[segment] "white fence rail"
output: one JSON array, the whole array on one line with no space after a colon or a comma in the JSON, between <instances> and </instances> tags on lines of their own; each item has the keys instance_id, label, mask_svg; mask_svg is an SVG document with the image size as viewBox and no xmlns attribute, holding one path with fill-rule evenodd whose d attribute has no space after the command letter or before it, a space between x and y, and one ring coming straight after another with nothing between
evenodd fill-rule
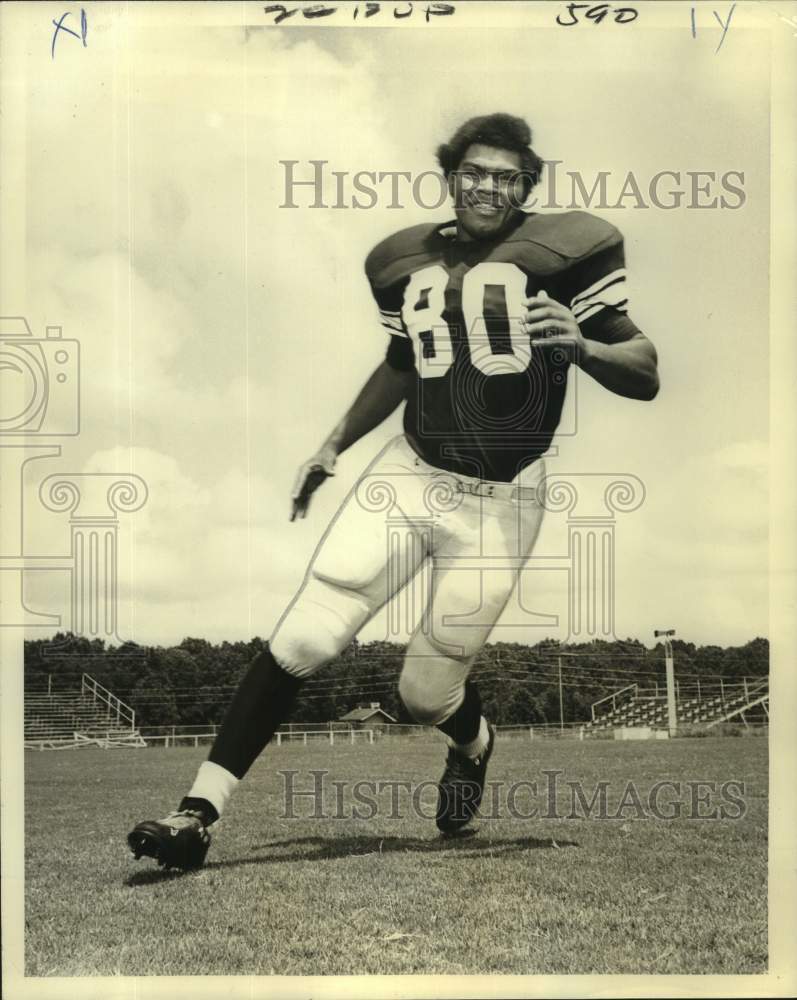
<instances>
[{"instance_id":1,"label":"white fence rail","mask_svg":"<svg viewBox=\"0 0 797 1000\"><path fill-rule=\"evenodd\" d=\"M374 743L375 731L370 729L354 729L346 731L326 730L294 731L287 733L277 732L274 737L275 745L280 746L285 743L307 745L311 743L327 742L331 745L352 744L359 742ZM169 733L161 735L142 735L141 739L147 745L160 745L164 747L191 746L196 747L214 740L216 733L208 730L197 733Z\"/></svg>"},{"instance_id":2,"label":"white fence rail","mask_svg":"<svg viewBox=\"0 0 797 1000\"><path fill-rule=\"evenodd\" d=\"M300 745L306 746L323 742L333 746L352 745L356 743L365 743L372 745L376 742L401 738L439 740L441 736L434 727L398 724L375 729L338 728L294 729L276 732L273 741L275 746ZM544 738L549 739L584 739L590 735L584 723L577 723L512 726L497 726L497 736L498 740L521 739L527 741ZM180 732L175 729L162 733L142 732L142 740L148 745L167 747L189 746L196 747L213 741L216 736L216 727L192 727L198 731Z\"/></svg>"}]
</instances>

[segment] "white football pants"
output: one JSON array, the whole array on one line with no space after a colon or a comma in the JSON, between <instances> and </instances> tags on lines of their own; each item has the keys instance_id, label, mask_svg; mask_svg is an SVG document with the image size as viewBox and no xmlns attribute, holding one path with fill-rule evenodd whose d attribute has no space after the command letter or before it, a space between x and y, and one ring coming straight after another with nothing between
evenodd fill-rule
<instances>
[{"instance_id":1,"label":"white football pants","mask_svg":"<svg viewBox=\"0 0 797 1000\"><path fill-rule=\"evenodd\" d=\"M389 632L411 633L398 689L404 703L417 722L435 726L450 717L462 703L466 676L513 591L521 569L533 547L542 521L544 462L540 459L522 471L512 483L492 483L439 470L420 460L403 435L391 441L362 474L330 524L318 546L300 590L279 621L270 642L271 652L287 672L308 678L338 654L389 599L399 595L388 611Z\"/></svg>"}]
</instances>

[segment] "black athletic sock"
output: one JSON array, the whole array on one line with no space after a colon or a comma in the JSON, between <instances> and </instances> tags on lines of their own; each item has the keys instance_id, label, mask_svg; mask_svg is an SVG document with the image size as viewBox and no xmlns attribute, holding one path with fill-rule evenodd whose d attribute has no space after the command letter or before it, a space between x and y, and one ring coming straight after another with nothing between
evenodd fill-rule
<instances>
[{"instance_id":1,"label":"black athletic sock","mask_svg":"<svg viewBox=\"0 0 797 1000\"><path fill-rule=\"evenodd\" d=\"M239 779L243 777L291 711L298 691L304 681L282 669L267 647L252 661L235 694L209 755L208 759L229 771Z\"/></svg>"},{"instance_id":2,"label":"black athletic sock","mask_svg":"<svg viewBox=\"0 0 797 1000\"><path fill-rule=\"evenodd\" d=\"M446 720L435 727L460 745L472 742L478 736L482 712L482 705L478 690L473 682L465 681L465 697L459 708Z\"/></svg>"},{"instance_id":3,"label":"black athletic sock","mask_svg":"<svg viewBox=\"0 0 797 1000\"><path fill-rule=\"evenodd\" d=\"M203 798L184 797L181 801L178 807L179 811L189 810L200 815L203 825L207 827L214 823L219 819L219 815L215 807L207 800Z\"/></svg>"}]
</instances>

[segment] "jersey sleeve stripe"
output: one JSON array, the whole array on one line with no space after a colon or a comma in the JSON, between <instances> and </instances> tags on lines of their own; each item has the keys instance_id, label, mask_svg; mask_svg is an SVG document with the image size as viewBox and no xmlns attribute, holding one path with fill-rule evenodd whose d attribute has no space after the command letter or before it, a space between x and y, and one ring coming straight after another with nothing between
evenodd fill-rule
<instances>
[{"instance_id":1,"label":"jersey sleeve stripe","mask_svg":"<svg viewBox=\"0 0 797 1000\"><path fill-rule=\"evenodd\" d=\"M577 303L571 305L572 311L576 314L580 311L598 302L603 304L616 306L622 300L626 300L628 295L628 291L624 281Z\"/></svg>"},{"instance_id":2,"label":"jersey sleeve stripe","mask_svg":"<svg viewBox=\"0 0 797 1000\"><path fill-rule=\"evenodd\" d=\"M582 291L571 300L571 308L583 300L596 295L604 289L619 282L625 281L626 277L626 268L620 268L602 277L601 279Z\"/></svg>"},{"instance_id":3,"label":"jersey sleeve stripe","mask_svg":"<svg viewBox=\"0 0 797 1000\"><path fill-rule=\"evenodd\" d=\"M409 338L409 334L400 327L394 327L384 323L382 325L384 329L388 334L393 335Z\"/></svg>"},{"instance_id":4,"label":"jersey sleeve stripe","mask_svg":"<svg viewBox=\"0 0 797 1000\"><path fill-rule=\"evenodd\" d=\"M574 309L574 315L579 323L594 315L603 309L609 307L618 312L627 313L627 299L623 298L620 302L610 304L602 302L597 302L579 311Z\"/></svg>"},{"instance_id":5,"label":"jersey sleeve stripe","mask_svg":"<svg viewBox=\"0 0 797 1000\"><path fill-rule=\"evenodd\" d=\"M381 324L388 334L408 337L408 334L399 314L391 314L384 310L380 309L379 312Z\"/></svg>"},{"instance_id":6,"label":"jersey sleeve stripe","mask_svg":"<svg viewBox=\"0 0 797 1000\"><path fill-rule=\"evenodd\" d=\"M595 294L572 305L571 309L576 319L583 318L586 313L590 312L596 307L608 306L618 310L627 305L628 295L625 281L621 280Z\"/></svg>"}]
</instances>

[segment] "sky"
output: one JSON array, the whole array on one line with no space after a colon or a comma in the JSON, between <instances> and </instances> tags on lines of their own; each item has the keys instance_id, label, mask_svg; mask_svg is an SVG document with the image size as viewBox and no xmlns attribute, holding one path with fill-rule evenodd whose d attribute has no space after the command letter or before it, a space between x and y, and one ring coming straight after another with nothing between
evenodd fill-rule
<instances>
[{"instance_id":1,"label":"sky","mask_svg":"<svg viewBox=\"0 0 797 1000\"><path fill-rule=\"evenodd\" d=\"M36 338L51 324L80 342L81 434L61 440L62 456L31 463L24 479L26 553L65 556L70 548L68 516L44 509L37 493L43 476L55 473L132 473L146 481L147 499L140 511L119 514L119 638L171 644L190 634L218 642L267 635L300 583L319 538L360 470L400 426L396 415L340 458L337 473L314 498L307 521L288 523L289 497L295 472L338 420L386 349L362 267L374 243L403 226L448 218L447 209L389 208L385 197L371 210L342 207L312 208L304 192L283 208L286 159L308 176L312 159L344 172L434 170L434 149L467 116L501 109L528 118L538 154L588 178L608 170L610 191L619 192L629 170L644 185L660 170L680 171L688 193L687 171L743 172L744 203L739 208L635 207L632 201L596 212L623 231L631 283L630 315L659 351L661 392L651 404L614 397L582 374L569 388L576 401L547 471L564 475L634 476L644 484L644 503L615 521L616 634L652 644L652 629L672 627L693 643L736 644L768 633L768 422L769 76L766 32L731 28L719 53L709 25L692 39L688 25L574 34L546 23L492 30L448 24L428 30L304 26L253 30L177 17L153 28L153 16L90 6L88 45L62 35L51 58L49 32L31 25L24 115L25 243L14 263L23 291L12 302L4 292L3 315L25 315ZM492 637L534 642L546 636L568 637L563 574L536 572L533 559L523 589L545 626L510 609ZM27 574L24 597L30 609L69 616L69 589L65 572ZM555 559L567 551L567 518L547 515L533 557ZM385 636L383 616L363 631L363 639Z\"/></svg>"}]
</instances>

